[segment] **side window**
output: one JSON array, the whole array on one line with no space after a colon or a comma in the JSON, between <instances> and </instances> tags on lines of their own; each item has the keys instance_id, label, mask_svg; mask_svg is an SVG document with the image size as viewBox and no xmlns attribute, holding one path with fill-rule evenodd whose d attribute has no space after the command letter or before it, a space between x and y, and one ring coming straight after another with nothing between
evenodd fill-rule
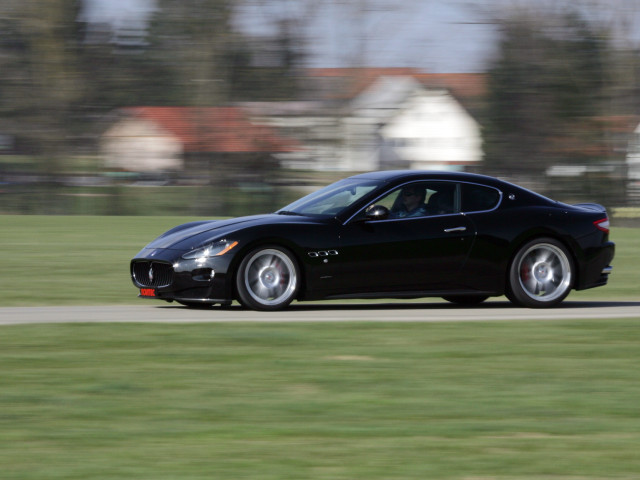
<instances>
[{"instance_id":1,"label":"side window","mask_svg":"<svg viewBox=\"0 0 640 480\"><path fill-rule=\"evenodd\" d=\"M459 211L456 200L457 183L449 182L432 182L429 187L426 203L427 215L444 215L456 213Z\"/></svg>"},{"instance_id":2,"label":"side window","mask_svg":"<svg viewBox=\"0 0 640 480\"><path fill-rule=\"evenodd\" d=\"M500 199L500 193L498 190L488 187L471 184L462 184L462 188L461 191L462 195L461 210L464 212L471 212L492 210L497 206Z\"/></svg>"},{"instance_id":3,"label":"side window","mask_svg":"<svg viewBox=\"0 0 640 480\"><path fill-rule=\"evenodd\" d=\"M459 211L457 199L457 184L453 182L435 181L423 181L405 184L375 201L375 205L385 206L389 211L389 219L412 218L451 214ZM364 211L358 215L364 217Z\"/></svg>"},{"instance_id":4,"label":"side window","mask_svg":"<svg viewBox=\"0 0 640 480\"><path fill-rule=\"evenodd\" d=\"M400 190L394 190L394 191L382 198L375 202L376 205L381 205L385 207L391 211L393 207L399 200Z\"/></svg>"},{"instance_id":5,"label":"side window","mask_svg":"<svg viewBox=\"0 0 640 480\"><path fill-rule=\"evenodd\" d=\"M425 202L428 189L427 182L416 182L407 184L396 190L382 200L393 197L394 201L390 208L390 213L389 218L407 218L422 217L427 214Z\"/></svg>"}]
</instances>

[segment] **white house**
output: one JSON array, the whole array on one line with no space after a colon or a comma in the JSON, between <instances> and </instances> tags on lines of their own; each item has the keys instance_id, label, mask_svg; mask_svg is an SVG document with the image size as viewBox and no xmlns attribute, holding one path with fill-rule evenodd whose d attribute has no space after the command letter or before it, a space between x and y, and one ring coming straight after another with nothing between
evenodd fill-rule
<instances>
[{"instance_id":1,"label":"white house","mask_svg":"<svg viewBox=\"0 0 640 480\"><path fill-rule=\"evenodd\" d=\"M393 146L393 155L390 159L379 157L380 164L395 160L406 164L412 169L460 170L479 163L483 159L482 140L480 126L447 90L421 88L414 92L380 131L384 144ZM390 152L381 152L388 156Z\"/></svg>"},{"instance_id":2,"label":"white house","mask_svg":"<svg viewBox=\"0 0 640 480\"><path fill-rule=\"evenodd\" d=\"M635 182L640 182L640 124L634 131L629 146L627 158L626 160L628 169L628 180Z\"/></svg>"},{"instance_id":3,"label":"white house","mask_svg":"<svg viewBox=\"0 0 640 480\"><path fill-rule=\"evenodd\" d=\"M640 124L635 128L628 146L628 151L626 159L627 168L628 190L629 200L635 204L640 204Z\"/></svg>"},{"instance_id":4,"label":"white house","mask_svg":"<svg viewBox=\"0 0 640 480\"><path fill-rule=\"evenodd\" d=\"M362 171L377 170L386 166L392 161L393 148L389 148L388 139L381 137L381 130L398 111L412 93L418 89L422 88L416 80L409 76L381 76L370 86L351 101L349 108L349 114L343 118L343 147L341 164L344 170L351 171Z\"/></svg>"},{"instance_id":5,"label":"white house","mask_svg":"<svg viewBox=\"0 0 640 480\"><path fill-rule=\"evenodd\" d=\"M101 149L106 169L140 172L177 171L183 169L183 145L181 141L158 123L152 120L135 116L129 116L123 118L118 122L110 126L101 138Z\"/></svg>"},{"instance_id":6,"label":"white house","mask_svg":"<svg viewBox=\"0 0 640 480\"><path fill-rule=\"evenodd\" d=\"M412 76L384 76L377 79L371 86L352 101L350 115L344 119L344 150L342 165L345 170L358 171L395 168L461 170L469 166L476 165L483 159L481 127L448 90L441 88L428 88Z\"/></svg>"},{"instance_id":7,"label":"white house","mask_svg":"<svg viewBox=\"0 0 640 480\"><path fill-rule=\"evenodd\" d=\"M297 143L281 136L273 129L266 126L252 123L238 107L204 107L200 108L143 106L119 109L114 122L101 137L101 150L106 168L134 172L171 172L201 168L208 172L208 165L223 158L232 159L249 170L254 169L275 153L297 151Z\"/></svg>"},{"instance_id":8,"label":"white house","mask_svg":"<svg viewBox=\"0 0 640 480\"><path fill-rule=\"evenodd\" d=\"M295 139L302 147L273 155L283 168L297 170L334 171L342 171L342 160L339 147L341 143L340 122L339 118L332 109L321 102L313 101L300 101L296 102L246 102L241 104L242 109L257 123L270 126L289 138Z\"/></svg>"}]
</instances>

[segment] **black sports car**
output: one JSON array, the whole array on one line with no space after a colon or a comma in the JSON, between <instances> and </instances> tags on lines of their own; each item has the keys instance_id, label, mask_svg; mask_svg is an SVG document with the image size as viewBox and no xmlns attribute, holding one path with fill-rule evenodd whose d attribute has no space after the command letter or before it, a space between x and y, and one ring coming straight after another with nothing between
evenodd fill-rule
<instances>
[{"instance_id":1,"label":"black sports car","mask_svg":"<svg viewBox=\"0 0 640 480\"><path fill-rule=\"evenodd\" d=\"M298 200L274 213L223 220L191 222L171 229L143 248L131 262L131 277L141 296L195 306L211 304L229 305L234 299L247 307L259 310L276 310L287 306L293 300L442 297L454 303L471 304L505 294L515 304L530 307L551 307L560 303L572 289L581 290L607 284L615 247L609 240L609 221L605 208L597 204L566 205L509 183L490 177L472 174L428 171L384 171L353 176L339 181Z\"/></svg>"}]
</instances>

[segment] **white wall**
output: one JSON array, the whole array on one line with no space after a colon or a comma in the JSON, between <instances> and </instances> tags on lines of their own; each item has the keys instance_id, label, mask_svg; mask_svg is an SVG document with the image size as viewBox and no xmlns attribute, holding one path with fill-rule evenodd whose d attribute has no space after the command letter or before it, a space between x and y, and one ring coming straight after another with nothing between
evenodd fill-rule
<instances>
[{"instance_id":1,"label":"white wall","mask_svg":"<svg viewBox=\"0 0 640 480\"><path fill-rule=\"evenodd\" d=\"M385 144L392 145L397 155L410 164L410 168L419 169L455 169L465 165L474 165L483 159L481 131L479 125L457 101L445 90L429 90L423 89L420 93L411 97L399 112L387 124L381 131Z\"/></svg>"},{"instance_id":2,"label":"white wall","mask_svg":"<svg viewBox=\"0 0 640 480\"><path fill-rule=\"evenodd\" d=\"M632 139L629 143L629 147L627 157L628 175L628 179L632 181L640 181L640 124L635 130Z\"/></svg>"},{"instance_id":3,"label":"white wall","mask_svg":"<svg viewBox=\"0 0 640 480\"><path fill-rule=\"evenodd\" d=\"M169 133L160 128L152 122L134 118L124 118L110 128L103 136L101 143L101 149L104 160L105 167L112 169L123 170L135 172L150 172L175 171L183 168L182 153L182 144Z\"/></svg>"}]
</instances>

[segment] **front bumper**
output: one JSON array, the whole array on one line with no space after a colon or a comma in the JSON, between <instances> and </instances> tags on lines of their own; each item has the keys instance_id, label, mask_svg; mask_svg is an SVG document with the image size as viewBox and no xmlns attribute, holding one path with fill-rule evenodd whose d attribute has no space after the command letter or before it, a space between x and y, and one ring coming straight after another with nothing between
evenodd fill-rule
<instances>
[{"instance_id":1,"label":"front bumper","mask_svg":"<svg viewBox=\"0 0 640 480\"><path fill-rule=\"evenodd\" d=\"M223 256L210 258L200 261L194 259L186 260L181 258L182 251L164 249L144 249L131 261L130 271L133 284L140 289L140 297L188 303L227 303L231 301L233 289L229 285L227 271L231 260Z\"/></svg>"}]
</instances>

